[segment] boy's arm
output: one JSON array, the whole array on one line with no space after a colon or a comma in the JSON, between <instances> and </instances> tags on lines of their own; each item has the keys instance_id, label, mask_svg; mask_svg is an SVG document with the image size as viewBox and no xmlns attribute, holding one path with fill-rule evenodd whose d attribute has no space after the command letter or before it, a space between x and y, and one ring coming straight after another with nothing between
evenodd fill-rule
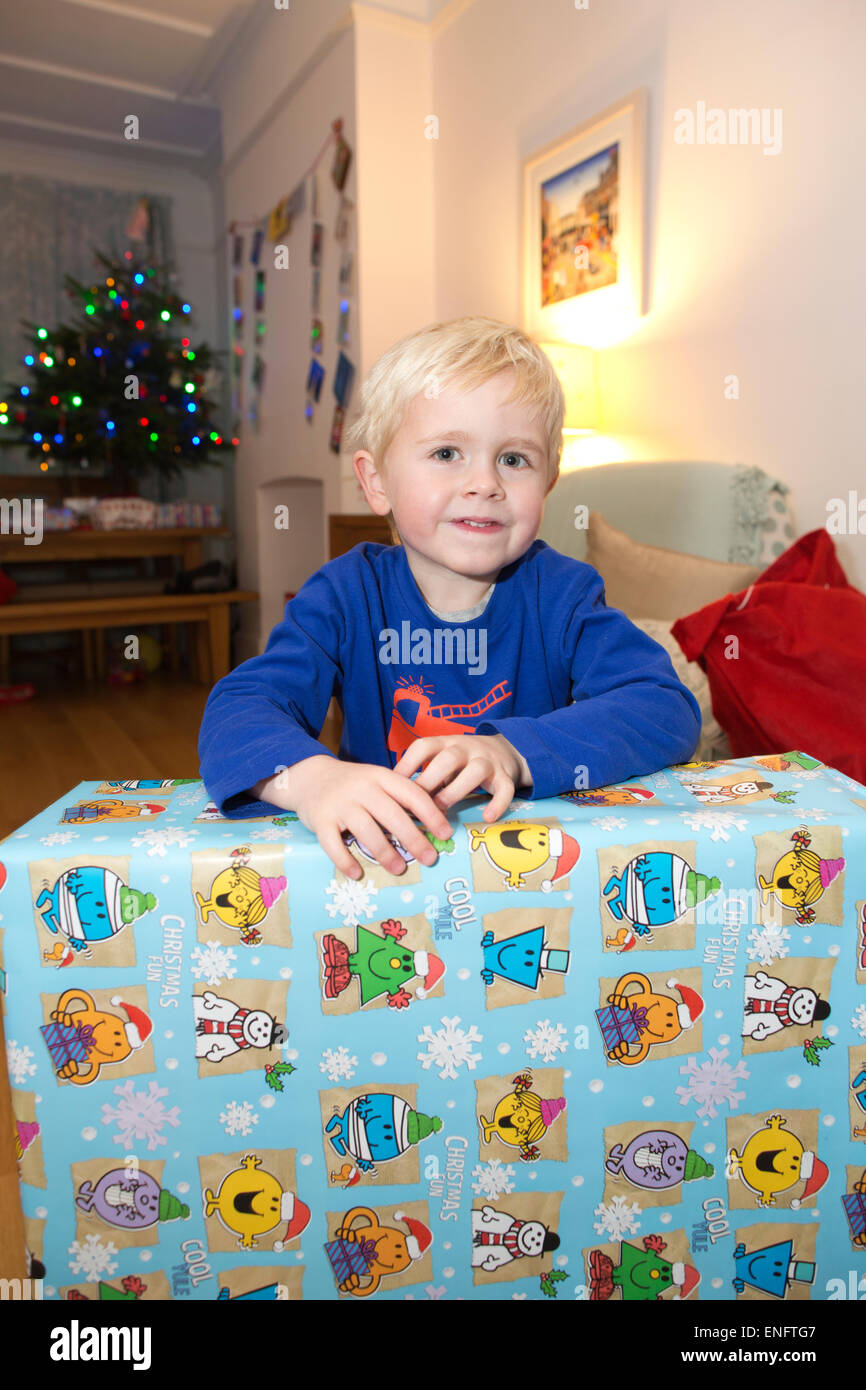
<instances>
[{"instance_id":1,"label":"boy's arm","mask_svg":"<svg viewBox=\"0 0 866 1390\"><path fill-rule=\"evenodd\" d=\"M315 756L335 756L317 740L340 672L339 657L344 624L331 583L320 572L312 577L286 609L285 619L273 629L264 653L243 663L216 684L206 703L199 738L201 774L209 794L223 816L273 815L285 808L252 795L251 789L274 777L278 769Z\"/></svg>"},{"instance_id":2,"label":"boy's arm","mask_svg":"<svg viewBox=\"0 0 866 1390\"><path fill-rule=\"evenodd\" d=\"M526 763L531 776L533 800L556 795L576 787L594 788L652 772L690 758L700 736L700 712L696 699L677 678L668 655L660 645L636 628L621 611L605 606L603 581L596 571L580 595L563 634L563 658L571 673L573 704L536 718L519 717L481 721L474 731L479 734L502 734Z\"/></svg>"}]
</instances>

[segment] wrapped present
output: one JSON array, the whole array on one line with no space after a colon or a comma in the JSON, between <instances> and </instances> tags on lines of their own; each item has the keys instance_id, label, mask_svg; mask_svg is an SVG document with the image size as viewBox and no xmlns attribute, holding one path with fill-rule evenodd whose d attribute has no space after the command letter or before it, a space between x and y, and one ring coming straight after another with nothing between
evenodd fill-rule
<instances>
[{"instance_id":1,"label":"wrapped present","mask_svg":"<svg viewBox=\"0 0 866 1390\"><path fill-rule=\"evenodd\" d=\"M606 1047L611 1051L621 1044L634 1044L640 1042L640 1032L647 1027L645 1009L635 1009L618 1005L608 1005L596 1011L596 1017L601 1028Z\"/></svg>"},{"instance_id":2,"label":"wrapped present","mask_svg":"<svg viewBox=\"0 0 866 1390\"><path fill-rule=\"evenodd\" d=\"M71 1062L79 1063L86 1062L95 1045L95 1040L92 1027L82 1023L73 1025L51 1022L40 1029L57 1071L59 1071Z\"/></svg>"},{"instance_id":3,"label":"wrapped present","mask_svg":"<svg viewBox=\"0 0 866 1390\"><path fill-rule=\"evenodd\" d=\"M352 1274L362 1277L369 1276L370 1267L375 1257L375 1242L371 1240L350 1241L341 1237L326 1244L325 1249L332 1266L337 1283L341 1284L347 1281Z\"/></svg>"}]
</instances>

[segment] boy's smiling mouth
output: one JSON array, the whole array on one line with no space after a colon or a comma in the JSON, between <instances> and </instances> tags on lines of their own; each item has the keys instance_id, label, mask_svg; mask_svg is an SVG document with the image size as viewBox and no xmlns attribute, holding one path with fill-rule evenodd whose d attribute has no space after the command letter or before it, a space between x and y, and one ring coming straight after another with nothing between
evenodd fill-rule
<instances>
[{"instance_id":1,"label":"boy's smiling mouth","mask_svg":"<svg viewBox=\"0 0 866 1390\"><path fill-rule=\"evenodd\" d=\"M455 519L451 523L467 531L486 532L497 532L503 528L502 523L490 518L474 518L468 517Z\"/></svg>"}]
</instances>

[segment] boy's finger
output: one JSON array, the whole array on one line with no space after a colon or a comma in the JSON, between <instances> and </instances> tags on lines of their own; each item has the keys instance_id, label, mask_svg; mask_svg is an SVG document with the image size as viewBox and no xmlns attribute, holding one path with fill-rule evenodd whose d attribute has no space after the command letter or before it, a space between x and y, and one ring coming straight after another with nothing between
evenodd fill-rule
<instances>
[{"instance_id":1,"label":"boy's finger","mask_svg":"<svg viewBox=\"0 0 866 1390\"><path fill-rule=\"evenodd\" d=\"M387 798L380 808L376 806L371 807L377 818L416 860L429 866L436 862L437 854L429 840L414 823L394 798Z\"/></svg>"},{"instance_id":2,"label":"boy's finger","mask_svg":"<svg viewBox=\"0 0 866 1390\"><path fill-rule=\"evenodd\" d=\"M438 796L439 802L443 804L452 805L469 795L484 781L490 777L491 773L489 764L483 759L473 758Z\"/></svg>"},{"instance_id":3,"label":"boy's finger","mask_svg":"<svg viewBox=\"0 0 866 1390\"><path fill-rule=\"evenodd\" d=\"M433 748L434 744L438 745L439 740L434 738L422 738L414 741L398 761L393 770L408 777L430 757L439 748Z\"/></svg>"},{"instance_id":4,"label":"boy's finger","mask_svg":"<svg viewBox=\"0 0 866 1390\"><path fill-rule=\"evenodd\" d=\"M377 820L365 808L357 807L354 816L349 820L348 827L369 852L386 871L396 876L405 871L405 861L396 849L390 844Z\"/></svg>"},{"instance_id":5,"label":"boy's finger","mask_svg":"<svg viewBox=\"0 0 866 1390\"><path fill-rule=\"evenodd\" d=\"M388 782L387 789L390 795L411 812L439 839L448 839L451 834L451 826L443 812L425 790L415 782L401 778Z\"/></svg>"},{"instance_id":6,"label":"boy's finger","mask_svg":"<svg viewBox=\"0 0 866 1390\"><path fill-rule=\"evenodd\" d=\"M507 775L503 774L493 781L493 795L491 801L483 814L484 820L491 823L497 820L504 812L514 797L515 789L513 781Z\"/></svg>"},{"instance_id":7,"label":"boy's finger","mask_svg":"<svg viewBox=\"0 0 866 1390\"><path fill-rule=\"evenodd\" d=\"M321 847L338 870L348 877L356 879L362 876L363 871L358 863L346 847L339 830L332 832L322 832L318 837Z\"/></svg>"}]
</instances>

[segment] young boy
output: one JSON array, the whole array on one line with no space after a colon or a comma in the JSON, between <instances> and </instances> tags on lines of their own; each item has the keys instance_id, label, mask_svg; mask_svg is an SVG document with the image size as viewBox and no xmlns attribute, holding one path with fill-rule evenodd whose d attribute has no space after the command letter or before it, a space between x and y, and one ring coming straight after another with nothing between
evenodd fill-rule
<instances>
[{"instance_id":1,"label":"young boy","mask_svg":"<svg viewBox=\"0 0 866 1390\"><path fill-rule=\"evenodd\" d=\"M263 654L242 664L214 687L204 712L199 745L202 778L223 816L244 817L295 810L339 870L354 878L362 873L341 836L348 831L392 874L405 868L391 836L422 863L435 863L436 851L411 816L441 840L451 833L444 809L482 788L492 795L483 819L494 822L518 793L532 799L613 783L691 758L700 733L700 710L662 648L606 602L599 572L536 539L546 499L558 478L564 401L561 387L547 356L522 332L482 316L429 326L396 344L375 364L361 392L360 416L347 435L357 476L372 512L389 518L395 546L364 543L322 567L288 605ZM339 759L316 741L334 694L344 718Z\"/></svg>"}]
</instances>

